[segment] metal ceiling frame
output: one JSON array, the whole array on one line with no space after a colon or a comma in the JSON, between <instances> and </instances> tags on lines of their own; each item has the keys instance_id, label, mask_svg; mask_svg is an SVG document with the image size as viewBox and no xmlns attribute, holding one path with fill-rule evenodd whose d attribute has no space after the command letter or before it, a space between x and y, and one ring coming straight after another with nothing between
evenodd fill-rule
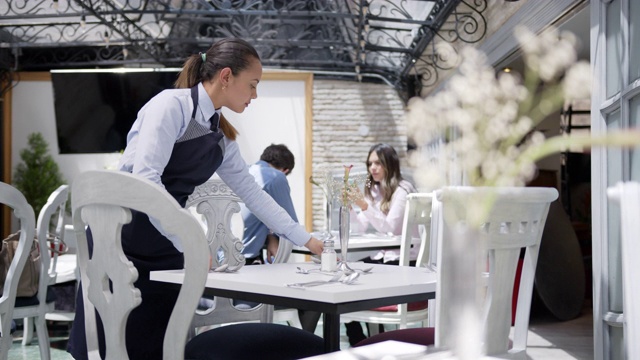
<instances>
[{"instance_id":1,"label":"metal ceiling frame","mask_svg":"<svg viewBox=\"0 0 640 360\"><path fill-rule=\"evenodd\" d=\"M0 70L4 73L16 71L43 71L55 69L126 67L180 67L187 56L207 48L214 42L225 37L240 37L252 43L259 52L263 65L270 68L312 71L319 77L356 81L384 82L394 87L405 100L438 81L438 71L452 67L438 50L438 42L454 43L458 42L473 43L483 38L487 27L483 14L489 0L205 0L0 0Z\"/></svg>"}]
</instances>

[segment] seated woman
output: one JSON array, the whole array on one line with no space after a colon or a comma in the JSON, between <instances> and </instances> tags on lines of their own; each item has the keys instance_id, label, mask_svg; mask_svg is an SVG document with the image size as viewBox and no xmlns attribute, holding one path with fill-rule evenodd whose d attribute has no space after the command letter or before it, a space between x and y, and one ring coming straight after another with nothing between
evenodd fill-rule
<instances>
[{"instance_id":1,"label":"seated woman","mask_svg":"<svg viewBox=\"0 0 640 360\"><path fill-rule=\"evenodd\" d=\"M366 162L370 186L364 188L364 197L357 197L354 203L361 211L351 210L358 214L351 218L356 220L362 228L369 232L373 231L390 235L401 235L404 217L407 195L417 191L409 181L403 179L401 175L399 158L394 148L388 144L380 143L371 147ZM400 251L392 249L388 250L382 250L375 256L363 259L363 261L398 265ZM414 260L416 254L412 254Z\"/></svg>"},{"instance_id":2,"label":"seated woman","mask_svg":"<svg viewBox=\"0 0 640 360\"><path fill-rule=\"evenodd\" d=\"M366 162L370 186L364 188L364 196L356 197L355 203L360 209L352 218L359 222L362 228L371 230L390 235L401 235L404 217L407 195L416 191L415 187L408 181L402 178L400 170L400 163L398 155L394 148L388 144L380 143L371 147ZM381 263L399 265L400 250L392 249L384 249L374 256L362 259L362 261L372 263ZM365 338L360 322L349 322L346 326L350 344L353 345ZM411 249L411 259L415 260L418 250Z\"/></svg>"}]
</instances>

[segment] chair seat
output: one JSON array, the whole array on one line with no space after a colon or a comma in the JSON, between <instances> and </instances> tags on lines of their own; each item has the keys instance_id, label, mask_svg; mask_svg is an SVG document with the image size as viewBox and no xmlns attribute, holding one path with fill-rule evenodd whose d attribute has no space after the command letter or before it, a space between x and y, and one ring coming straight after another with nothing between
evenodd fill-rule
<instances>
[{"instance_id":1,"label":"chair seat","mask_svg":"<svg viewBox=\"0 0 640 360\"><path fill-rule=\"evenodd\" d=\"M304 330L280 324L266 323L241 323L227 326L223 326L201 333L186 344L185 359L196 360L214 359L219 360L233 360L245 358L258 358L262 360L276 360L299 359L324 354L324 342L322 338Z\"/></svg>"},{"instance_id":2,"label":"chair seat","mask_svg":"<svg viewBox=\"0 0 640 360\"><path fill-rule=\"evenodd\" d=\"M428 346L434 345L435 341L435 329L431 327L427 327L423 328L416 328L395 330L378 334L365 339L357 343L354 347L363 346L385 341L392 340L421 345Z\"/></svg>"},{"instance_id":3,"label":"chair seat","mask_svg":"<svg viewBox=\"0 0 640 360\"><path fill-rule=\"evenodd\" d=\"M64 254L58 256L57 260L56 271L57 274L56 279L56 283L62 283L77 280L76 270L77 266L77 259L76 254Z\"/></svg>"},{"instance_id":4,"label":"chair seat","mask_svg":"<svg viewBox=\"0 0 640 360\"><path fill-rule=\"evenodd\" d=\"M428 301L420 301L416 302L408 303L407 307L408 311L415 311L427 309L428 305ZM397 312L398 310L398 306L399 305L395 304L393 305L385 306L372 309L370 310L372 311L387 312Z\"/></svg>"}]
</instances>

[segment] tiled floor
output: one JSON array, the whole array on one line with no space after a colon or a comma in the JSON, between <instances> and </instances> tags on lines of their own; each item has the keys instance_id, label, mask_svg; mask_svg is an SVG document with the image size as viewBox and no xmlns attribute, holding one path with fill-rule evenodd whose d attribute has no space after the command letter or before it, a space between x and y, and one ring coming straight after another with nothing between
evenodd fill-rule
<instances>
[{"instance_id":1,"label":"tiled floor","mask_svg":"<svg viewBox=\"0 0 640 360\"><path fill-rule=\"evenodd\" d=\"M582 315L575 319L568 321L561 322L557 320L549 315L535 317L531 319L529 330L527 353L529 358L535 360L566 359L589 360L593 359L593 323L592 308L584 308Z\"/></svg>"},{"instance_id":2,"label":"tiled floor","mask_svg":"<svg viewBox=\"0 0 640 360\"><path fill-rule=\"evenodd\" d=\"M593 359L593 337L592 314L590 308L585 308L581 316L573 320L561 322L546 314L537 314L531 321L528 342L528 357L532 360L568 360L572 359L581 360L588 360ZM8 360L31 360L40 358L36 339L31 346L21 347L21 335L18 331L14 340L14 344L9 354ZM65 333L66 328L62 326L51 330L53 335L51 339L52 343L51 360L68 360L73 358L63 350L66 343ZM347 338L342 325L341 347L345 349L349 347ZM317 335L322 335L322 325L321 322L316 330Z\"/></svg>"}]
</instances>

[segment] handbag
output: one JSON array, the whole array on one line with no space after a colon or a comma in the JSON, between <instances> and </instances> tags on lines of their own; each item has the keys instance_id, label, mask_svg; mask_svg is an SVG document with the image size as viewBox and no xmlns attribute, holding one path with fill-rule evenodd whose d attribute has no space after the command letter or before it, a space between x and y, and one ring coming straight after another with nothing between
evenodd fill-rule
<instances>
[{"instance_id":1,"label":"handbag","mask_svg":"<svg viewBox=\"0 0 640 360\"><path fill-rule=\"evenodd\" d=\"M37 294L38 290L40 274L40 253L37 240L33 242L30 253L28 257L22 273L19 279L17 290L17 297L31 297ZM2 247L0 250L0 293L2 292L9 268L16 252L19 243L20 231L10 235L2 241Z\"/></svg>"}]
</instances>

